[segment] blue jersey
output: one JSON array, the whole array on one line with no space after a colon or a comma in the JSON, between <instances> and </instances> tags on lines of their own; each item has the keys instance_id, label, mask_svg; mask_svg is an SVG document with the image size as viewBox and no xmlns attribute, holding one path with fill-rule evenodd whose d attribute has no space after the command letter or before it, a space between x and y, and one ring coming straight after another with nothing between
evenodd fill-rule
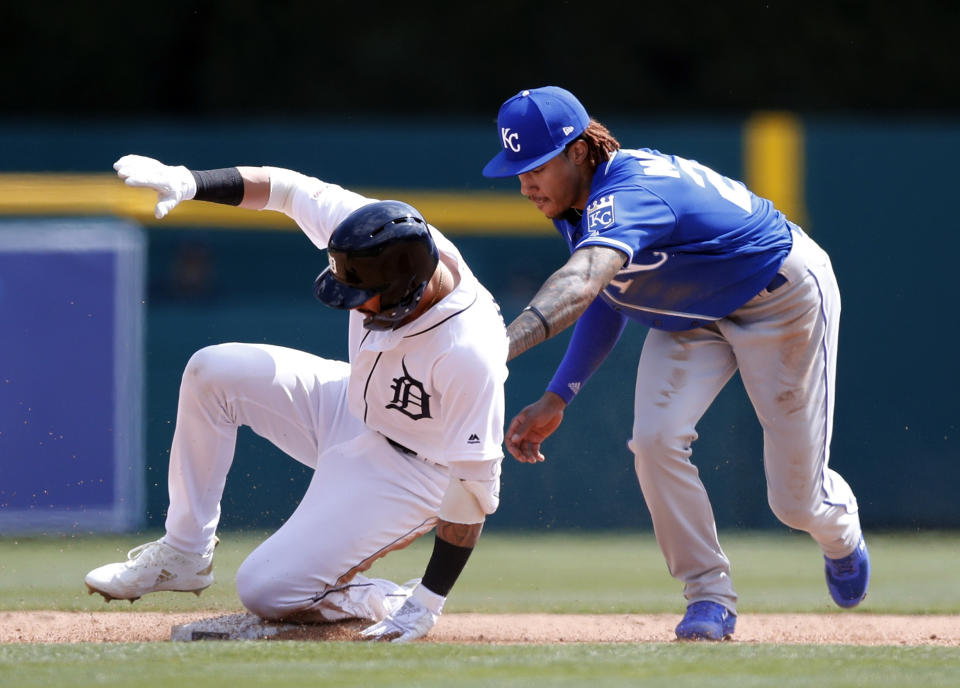
<instances>
[{"instance_id":1,"label":"blue jersey","mask_svg":"<svg viewBox=\"0 0 960 688\"><path fill-rule=\"evenodd\" d=\"M624 253L629 260L600 295L605 303L629 318L650 327L675 331L695 328L728 315L769 285L793 244L787 219L767 200L754 195L741 183L727 178L694 161L648 149L619 150L595 172L586 209L576 224L564 219L553 220L557 229L566 239L571 251L590 245L608 246Z\"/></svg>"}]
</instances>

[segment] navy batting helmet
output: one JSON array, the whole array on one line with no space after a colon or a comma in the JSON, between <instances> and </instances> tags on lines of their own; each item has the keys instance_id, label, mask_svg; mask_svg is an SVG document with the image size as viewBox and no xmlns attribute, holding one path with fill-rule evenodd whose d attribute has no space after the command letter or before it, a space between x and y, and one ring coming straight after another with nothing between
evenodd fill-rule
<instances>
[{"instance_id":1,"label":"navy batting helmet","mask_svg":"<svg viewBox=\"0 0 960 688\"><path fill-rule=\"evenodd\" d=\"M365 319L364 326L370 329L393 329L416 308L439 261L439 253L425 221L416 209L404 202L388 200L365 205L348 215L334 230L328 244L329 267L316 278L314 293L316 297L328 306L339 309L355 309L376 295L380 295L380 312Z\"/></svg>"}]
</instances>

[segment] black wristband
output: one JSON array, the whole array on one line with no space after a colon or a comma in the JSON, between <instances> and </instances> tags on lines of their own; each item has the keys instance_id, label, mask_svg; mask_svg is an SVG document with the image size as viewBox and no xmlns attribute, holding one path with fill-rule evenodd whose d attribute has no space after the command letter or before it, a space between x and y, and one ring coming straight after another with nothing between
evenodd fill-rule
<instances>
[{"instance_id":1,"label":"black wristband","mask_svg":"<svg viewBox=\"0 0 960 688\"><path fill-rule=\"evenodd\" d=\"M422 584L433 593L446 597L449 593L466 564L473 550L473 547L461 547L447 542L439 537L435 537L433 552L429 561L422 579Z\"/></svg>"},{"instance_id":2,"label":"black wristband","mask_svg":"<svg viewBox=\"0 0 960 688\"><path fill-rule=\"evenodd\" d=\"M532 305L529 305L520 312L531 312L539 319L545 330L545 339L550 339L550 326L545 316L539 309Z\"/></svg>"},{"instance_id":3,"label":"black wristband","mask_svg":"<svg viewBox=\"0 0 960 688\"><path fill-rule=\"evenodd\" d=\"M194 200L212 202L236 206L242 202L244 195L244 182L239 170L235 167L210 170L190 171L196 181L197 189Z\"/></svg>"}]
</instances>

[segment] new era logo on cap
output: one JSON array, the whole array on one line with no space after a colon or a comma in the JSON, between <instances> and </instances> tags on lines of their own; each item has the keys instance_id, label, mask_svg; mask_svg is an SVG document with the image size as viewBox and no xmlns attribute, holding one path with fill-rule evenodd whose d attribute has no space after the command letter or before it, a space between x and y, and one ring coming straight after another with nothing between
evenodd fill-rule
<instances>
[{"instance_id":1,"label":"new era logo on cap","mask_svg":"<svg viewBox=\"0 0 960 688\"><path fill-rule=\"evenodd\" d=\"M522 91L504 103L498 115L498 125L502 150L484 167L483 174L488 177L503 177L521 174L542 165L563 151L564 147L583 132L589 124L590 120L586 110L573 94L559 87L549 86L540 88Z\"/></svg>"}]
</instances>

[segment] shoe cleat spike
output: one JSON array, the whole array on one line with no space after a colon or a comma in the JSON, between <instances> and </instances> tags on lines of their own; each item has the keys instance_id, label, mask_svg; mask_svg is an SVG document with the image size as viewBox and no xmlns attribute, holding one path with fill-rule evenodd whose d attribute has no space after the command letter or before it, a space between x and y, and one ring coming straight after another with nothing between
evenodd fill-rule
<instances>
[{"instance_id":1,"label":"shoe cleat spike","mask_svg":"<svg viewBox=\"0 0 960 688\"><path fill-rule=\"evenodd\" d=\"M94 588L87 584L88 590L88 594L92 595L96 593L102 596L106 603L108 603L114 599L114 598L103 592Z\"/></svg>"}]
</instances>

